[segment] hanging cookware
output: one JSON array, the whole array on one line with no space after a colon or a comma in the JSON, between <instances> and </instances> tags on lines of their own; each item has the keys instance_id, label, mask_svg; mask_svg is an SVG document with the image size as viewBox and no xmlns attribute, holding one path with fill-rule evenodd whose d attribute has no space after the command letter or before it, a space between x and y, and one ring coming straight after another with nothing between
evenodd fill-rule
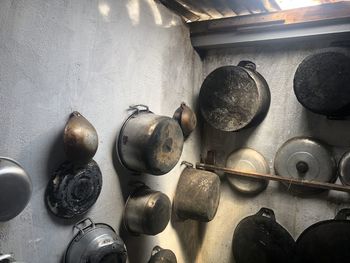
<instances>
[{"instance_id":1,"label":"hanging cookware","mask_svg":"<svg viewBox=\"0 0 350 263\"><path fill-rule=\"evenodd\" d=\"M7 221L15 217L22 212L28 203L30 199L32 191L32 186L30 178L20 164L13 160L9 158L4 157L0 157L0 221Z\"/></svg>"},{"instance_id":2,"label":"hanging cookware","mask_svg":"<svg viewBox=\"0 0 350 263\"><path fill-rule=\"evenodd\" d=\"M192 110L192 109L187 106L183 101L180 106L175 112L173 117L179 124L182 130L184 137L187 138L196 127L197 123L197 119L195 114Z\"/></svg>"},{"instance_id":3,"label":"hanging cookware","mask_svg":"<svg viewBox=\"0 0 350 263\"><path fill-rule=\"evenodd\" d=\"M337 173L336 172L336 162L327 146L320 141L307 137L295 137L284 143L279 149L275 157L274 165L276 173L281 176L303 180L312 181L331 183L335 182ZM288 189L289 189L296 193L312 193L321 191L323 190L308 188L301 186L293 186L287 185Z\"/></svg>"},{"instance_id":4,"label":"hanging cookware","mask_svg":"<svg viewBox=\"0 0 350 263\"><path fill-rule=\"evenodd\" d=\"M306 108L315 113L335 117L350 115L350 57L342 52L336 52L325 52L311 55L305 58L297 68L294 78L294 92L299 102Z\"/></svg>"},{"instance_id":5,"label":"hanging cookware","mask_svg":"<svg viewBox=\"0 0 350 263\"><path fill-rule=\"evenodd\" d=\"M276 221L274 213L271 209L265 208L261 208L257 214L249 216L240 221L234 232L232 244L232 249L234 257L236 263L282 263L292 263L295 255L295 241L285 228L284 228Z\"/></svg>"},{"instance_id":6,"label":"hanging cookware","mask_svg":"<svg viewBox=\"0 0 350 263\"><path fill-rule=\"evenodd\" d=\"M121 129L117 143L118 155L122 164L127 168L132 171L140 173L147 173L155 175L162 175L167 173L172 170L179 160L182 152L184 140L181 128L175 120L169 117L156 115L149 111L147 106L139 105L131 107L134 111L125 122Z\"/></svg>"},{"instance_id":7,"label":"hanging cookware","mask_svg":"<svg viewBox=\"0 0 350 263\"><path fill-rule=\"evenodd\" d=\"M189 164L183 171L178 182L174 199L174 210L179 218L184 220L189 219L197 220L203 222L210 222L215 216L219 205L220 197L220 178L214 173L206 171L194 169Z\"/></svg>"},{"instance_id":8,"label":"hanging cookware","mask_svg":"<svg viewBox=\"0 0 350 263\"><path fill-rule=\"evenodd\" d=\"M349 262L350 254L350 209L344 209L339 211L334 220L327 220L316 223L304 230L297 240L296 244L297 258L297 263L342 263Z\"/></svg>"},{"instance_id":9,"label":"hanging cookware","mask_svg":"<svg viewBox=\"0 0 350 263\"><path fill-rule=\"evenodd\" d=\"M101 223L95 224L89 217L77 223L74 227L79 230L68 246L64 258L64 263L125 263L127 259L127 253L125 245L123 241L116 233L111 226ZM82 224L89 221L89 224L85 226Z\"/></svg>"},{"instance_id":10,"label":"hanging cookware","mask_svg":"<svg viewBox=\"0 0 350 263\"><path fill-rule=\"evenodd\" d=\"M256 71L256 67L254 63L249 61L242 61L236 66L226 66L218 68L209 74L204 81L200 90L199 99L200 111L205 120L213 127L219 130L226 131L237 131L243 128L258 125L264 118L268 111L270 104L270 93L268 85L263 77Z\"/></svg>"},{"instance_id":11,"label":"hanging cookware","mask_svg":"<svg viewBox=\"0 0 350 263\"><path fill-rule=\"evenodd\" d=\"M1 254L0 252L0 263L10 263L15 262L15 258L14 260L13 255L9 254Z\"/></svg>"},{"instance_id":12,"label":"hanging cookware","mask_svg":"<svg viewBox=\"0 0 350 263\"><path fill-rule=\"evenodd\" d=\"M137 235L141 234L150 235L156 235L164 230L168 224L170 219L171 209L171 202L167 195L159 191L152 190L147 185L141 185L130 195L126 203L124 210L123 219L125 227L130 233Z\"/></svg>"},{"instance_id":13,"label":"hanging cookware","mask_svg":"<svg viewBox=\"0 0 350 263\"><path fill-rule=\"evenodd\" d=\"M227 159L226 163L226 167L234 169L238 171L247 172L255 172L267 174L271 172L268 164L264 157L258 152L252 149L248 148L242 148L230 154ZM226 174L227 181L233 188L242 193L249 194L257 194L265 190L269 182L266 180L251 178L244 178L238 175Z\"/></svg>"},{"instance_id":14,"label":"hanging cookware","mask_svg":"<svg viewBox=\"0 0 350 263\"><path fill-rule=\"evenodd\" d=\"M92 124L84 117L78 112L74 111L71 115L65 127L64 132L64 149L68 159L74 162L81 163L86 163L92 159L96 152L98 147L98 136L96 130Z\"/></svg>"},{"instance_id":15,"label":"hanging cookware","mask_svg":"<svg viewBox=\"0 0 350 263\"><path fill-rule=\"evenodd\" d=\"M96 201L101 191L102 185L102 175L99 167L95 161L92 160L86 164L77 164L67 161L61 164L59 168L56 170L48 184L45 195L46 204L50 211L55 215L62 218L73 218L87 212L93 205Z\"/></svg>"},{"instance_id":16,"label":"hanging cookware","mask_svg":"<svg viewBox=\"0 0 350 263\"><path fill-rule=\"evenodd\" d=\"M153 248L151 257L148 263L177 263L177 259L176 256L173 251L172 251L168 249L162 249L161 247L157 246Z\"/></svg>"},{"instance_id":17,"label":"hanging cookware","mask_svg":"<svg viewBox=\"0 0 350 263\"><path fill-rule=\"evenodd\" d=\"M345 153L344 153L339 162L338 169L338 174L343 185L350 185L350 151L349 151Z\"/></svg>"}]
</instances>

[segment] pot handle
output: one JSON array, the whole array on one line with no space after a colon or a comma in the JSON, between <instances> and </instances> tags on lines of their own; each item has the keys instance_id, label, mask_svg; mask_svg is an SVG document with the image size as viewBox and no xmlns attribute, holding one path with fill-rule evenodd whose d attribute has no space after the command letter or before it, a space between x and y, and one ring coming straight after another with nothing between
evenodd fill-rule
<instances>
[{"instance_id":1,"label":"pot handle","mask_svg":"<svg viewBox=\"0 0 350 263\"><path fill-rule=\"evenodd\" d=\"M239 67L243 67L251 70L256 71L256 64L251 61L245 60L241 61L238 64Z\"/></svg>"},{"instance_id":2,"label":"pot handle","mask_svg":"<svg viewBox=\"0 0 350 263\"><path fill-rule=\"evenodd\" d=\"M91 218L86 218L76 223L73 227L73 229L77 229L78 230L80 234L84 234L85 233L84 231L89 228L91 227L93 228L95 227L95 223L93 222ZM86 222L88 221L91 223L89 224L84 227L80 227L80 225Z\"/></svg>"},{"instance_id":3,"label":"pot handle","mask_svg":"<svg viewBox=\"0 0 350 263\"><path fill-rule=\"evenodd\" d=\"M150 112L149 107L147 105L141 104L135 104L137 105L133 105L129 106L129 110L133 110L134 112L134 113L138 114L138 113L143 111Z\"/></svg>"},{"instance_id":4,"label":"pot handle","mask_svg":"<svg viewBox=\"0 0 350 263\"><path fill-rule=\"evenodd\" d=\"M153 256L157 253L163 249L159 246L156 246L152 249L151 256Z\"/></svg>"},{"instance_id":5,"label":"pot handle","mask_svg":"<svg viewBox=\"0 0 350 263\"><path fill-rule=\"evenodd\" d=\"M337 220L350 220L350 208L343 208L345 209L341 209L336 215L334 219Z\"/></svg>"},{"instance_id":6,"label":"pot handle","mask_svg":"<svg viewBox=\"0 0 350 263\"><path fill-rule=\"evenodd\" d=\"M262 207L264 208L262 208L258 211L256 215L261 216L267 217L275 221L276 221L275 215L273 210L268 208Z\"/></svg>"}]
</instances>

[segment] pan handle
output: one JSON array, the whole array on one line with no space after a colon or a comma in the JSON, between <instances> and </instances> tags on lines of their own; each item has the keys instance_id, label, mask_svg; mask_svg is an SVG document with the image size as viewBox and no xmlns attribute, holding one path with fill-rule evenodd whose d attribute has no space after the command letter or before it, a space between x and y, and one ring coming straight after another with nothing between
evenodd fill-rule
<instances>
[{"instance_id":1,"label":"pan handle","mask_svg":"<svg viewBox=\"0 0 350 263\"><path fill-rule=\"evenodd\" d=\"M261 216L267 217L275 221L276 221L275 215L273 210L268 208L262 207L264 208L262 208L258 211L256 215Z\"/></svg>"},{"instance_id":2,"label":"pan handle","mask_svg":"<svg viewBox=\"0 0 350 263\"><path fill-rule=\"evenodd\" d=\"M93 228L95 227L95 223L93 222L91 218L86 218L76 223L73 227L73 229L77 229L79 232L79 236L78 234L77 238L81 235L83 235L85 230L91 227ZM89 221L90 223L83 227L79 226L86 222Z\"/></svg>"},{"instance_id":3,"label":"pan handle","mask_svg":"<svg viewBox=\"0 0 350 263\"><path fill-rule=\"evenodd\" d=\"M350 208L345 208L343 209L342 209L336 214L335 219L338 220L350 220Z\"/></svg>"}]
</instances>

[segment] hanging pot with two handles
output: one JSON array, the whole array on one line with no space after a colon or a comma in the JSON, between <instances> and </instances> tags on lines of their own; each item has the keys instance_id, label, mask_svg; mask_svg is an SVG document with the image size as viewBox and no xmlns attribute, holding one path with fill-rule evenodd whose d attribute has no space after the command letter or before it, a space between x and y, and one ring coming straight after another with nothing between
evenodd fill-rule
<instances>
[{"instance_id":1,"label":"hanging pot with two handles","mask_svg":"<svg viewBox=\"0 0 350 263\"><path fill-rule=\"evenodd\" d=\"M236 66L227 66L219 67L208 75L202 84L199 96L199 101L200 111L204 119L213 127L222 131L237 131L246 128L258 125L263 120L267 113L269 108L271 99L270 92L268 85L264 78L256 70L256 65L250 61L242 61Z\"/></svg>"},{"instance_id":2,"label":"hanging pot with two handles","mask_svg":"<svg viewBox=\"0 0 350 263\"><path fill-rule=\"evenodd\" d=\"M148 173L154 175L162 175L167 173L175 167L179 160L182 152L184 141L184 137L183 132L179 124L175 119L165 116L157 115L150 111L146 105L136 105L129 108L134 111L124 123L120 131L117 143L118 156L122 165L129 170L136 173Z\"/></svg>"}]
</instances>

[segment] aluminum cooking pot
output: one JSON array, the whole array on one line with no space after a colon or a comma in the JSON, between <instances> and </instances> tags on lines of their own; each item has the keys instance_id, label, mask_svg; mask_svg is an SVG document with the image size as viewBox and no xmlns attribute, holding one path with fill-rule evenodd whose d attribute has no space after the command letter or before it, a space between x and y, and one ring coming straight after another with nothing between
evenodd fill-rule
<instances>
[{"instance_id":1,"label":"aluminum cooking pot","mask_svg":"<svg viewBox=\"0 0 350 263\"><path fill-rule=\"evenodd\" d=\"M125 263L127 259L127 251L124 243L116 233L113 228L106 224L100 223L95 224L89 217L77 223L74 227L80 231L73 239L68 246L64 258L64 263L87 263L85 262L94 263ZM89 224L84 227L80 226L89 221Z\"/></svg>"},{"instance_id":2,"label":"aluminum cooking pot","mask_svg":"<svg viewBox=\"0 0 350 263\"><path fill-rule=\"evenodd\" d=\"M268 85L264 78L256 71L256 67L254 63L249 61L242 61L236 66L226 66L218 68L208 75L202 84L199 96L199 101L200 111L204 119L213 127L219 130L226 131L237 131L243 128L257 125L263 120L267 113L270 105L270 93Z\"/></svg>"},{"instance_id":3,"label":"aluminum cooking pot","mask_svg":"<svg viewBox=\"0 0 350 263\"><path fill-rule=\"evenodd\" d=\"M30 199L32 191L32 186L30 178L24 170L19 163L9 158L4 157L0 157L0 221L7 221L15 217L24 210Z\"/></svg>"},{"instance_id":4,"label":"aluminum cooking pot","mask_svg":"<svg viewBox=\"0 0 350 263\"><path fill-rule=\"evenodd\" d=\"M171 202L167 195L161 192L150 189L147 185L141 185L130 195L127 201L125 206L123 218L125 227L130 233L138 235L141 234L152 235L156 235L161 232L165 229L170 219L171 209Z\"/></svg>"},{"instance_id":5,"label":"aluminum cooking pot","mask_svg":"<svg viewBox=\"0 0 350 263\"><path fill-rule=\"evenodd\" d=\"M147 106L137 105L130 108L135 111L129 117L122 126L117 143L118 155L122 164L129 170L140 173L147 173L155 175L162 175L168 173L176 165L180 158L183 149L184 139L181 128L177 121L169 117L156 115L149 111Z\"/></svg>"}]
</instances>

